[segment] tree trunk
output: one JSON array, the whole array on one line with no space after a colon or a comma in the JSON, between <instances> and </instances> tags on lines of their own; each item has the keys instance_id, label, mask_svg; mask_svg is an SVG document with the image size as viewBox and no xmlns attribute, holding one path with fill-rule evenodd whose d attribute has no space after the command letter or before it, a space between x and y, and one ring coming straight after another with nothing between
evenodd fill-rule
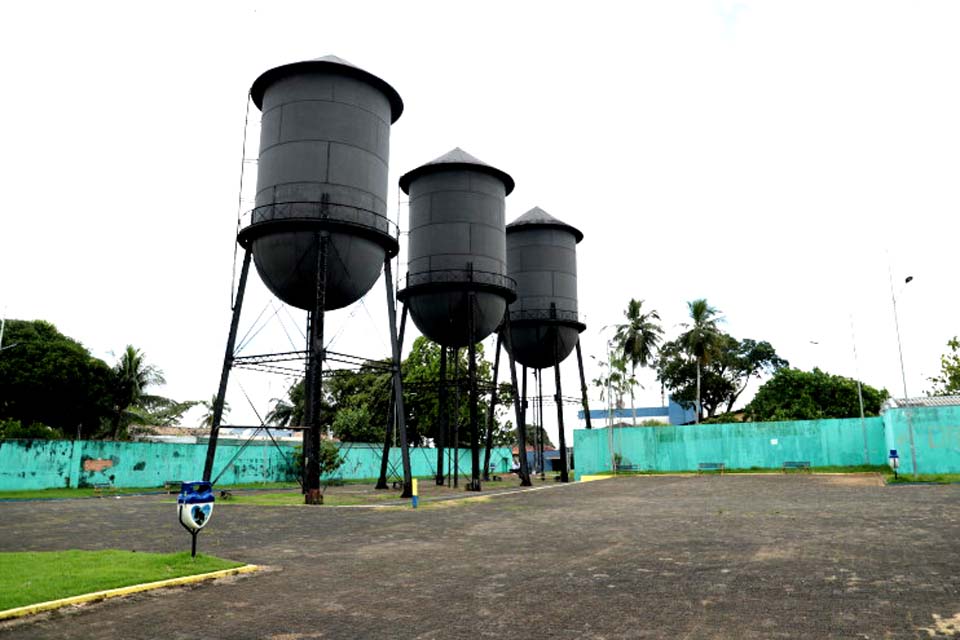
<instances>
[{"instance_id":1,"label":"tree trunk","mask_svg":"<svg viewBox=\"0 0 960 640\"><path fill-rule=\"evenodd\" d=\"M696 389L697 395L696 418L696 424L700 424L702 410L701 393L701 372L700 363L698 359L697 364L697 370Z\"/></svg>"}]
</instances>

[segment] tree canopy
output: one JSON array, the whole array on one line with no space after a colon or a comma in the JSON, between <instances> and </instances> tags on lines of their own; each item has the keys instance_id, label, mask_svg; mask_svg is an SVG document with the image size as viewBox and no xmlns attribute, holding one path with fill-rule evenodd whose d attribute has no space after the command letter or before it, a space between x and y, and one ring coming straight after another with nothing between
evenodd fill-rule
<instances>
[{"instance_id":1,"label":"tree canopy","mask_svg":"<svg viewBox=\"0 0 960 640\"><path fill-rule=\"evenodd\" d=\"M79 342L60 333L53 324L40 320L30 321L8 320L5 327L4 349L0 354L0 418L16 420L25 427L37 423L54 428L63 437L90 437L99 433L103 422L113 410L114 374L107 364L91 355Z\"/></svg>"},{"instance_id":2,"label":"tree canopy","mask_svg":"<svg viewBox=\"0 0 960 640\"><path fill-rule=\"evenodd\" d=\"M40 320L28 321L10 320L5 323L3 349L0 353L0 418L8 424L3 437L47 437L88 438L97 437L128 438L134 426L163 426L176 423L195 401L179 402L151 393L151 389L164 383L162 371L148 363L143 352L128 345L113 368L91 354L81 343L60 333L53 324Z\"/></svg>"},{"instance_id":3,"label":"tree canopy","mask_svg":"<svg viewBox=\"0 0 960 640\"><path fill-rule=\"evenodd\" d=\"M615 384L621 392L624 387L629 391L632 409L635 404L634 389L637 384L636 371L637 366L646 367L652 364L662 338L663 331L659 324L660 316L656 310L642 311L643 300L631 299L624 313L627 322L617 325L614 340L617 352L616 361L611 357L609 376L612 389ZM626 366L629 362L631 374L627 375ZM606 382L601 379L601 385L606 386ZM632 419L636 424L636 415Z\"/></svg>"},{"instance_id":4,"label":"tree canopy","mask_svg":"<svg viewBox=\"0 0 960 640\"><path fill-rule=\"evenodd\" d=\"M711 356L701 369L701 404L708 417L713 417L718 411L731 412L752 379L758 379L767 374L788 366L788 362L779 356L769 342L750 339L739 340L728 334L718 331L711 341ZM661 348L657 363L658 378L671 393L671 397L676 401L687 406L695 406L697 398L696 383L698 361L690 358L690 351L682 336L676 340L665 343Z\"/></svg>"},{"instance_id":5,"label":"tree canopy","mask_svg":"<svg viewBox=\"0 0 960 640\"><path fill-rule=\"evenodd\" d=\"M960 340L955 336L947 342L948 352L941 355L941 371L938 375L928 379L934 384L928 394L936 396L943 395L955 395L960 394Z\"/></svg>"},{"instance_id":6,"label":"tree canopy","mask_svg":"<svg viewBox=\"0 0 960 640\"><path fill-rule=\"evenodd\" d=\"M337 370L324 378L321 425L342 441L383 443L392 390L392 378L389 359L369 363L356 370ZM408 442L413 446L423 446L437 438L440 421L438 390L441 347L423 337L417 337L408 356L401 364L404 387ZM469 394L467 386L468 355L466 349L459 349L456 361L451 357L447 363L447 378L449 382L450 423L458 425L461 447L469 442ZM303 384L301 380L291 387L287 399L274 399L274 406L267 415L267 421L280 426L303 424L304 414ZM492 378L492 364L484 358L483 344L477 346L477 364L478 384L489 388ZM490 395L480 394L479 427L485 433ZM498 407L506 407L510 401L509 385L501 384L498 390ZM495 441L502 441L507 435L504 426L495 413Z\"/></svg>"},{"instance_id":7,"label":"tree canopy","mask_svg":"<svg viewBox=\"0 0 960 640\"><path fill-rule=\"evenodd\" d=\"M824 372L817 368L809 372L784 367L775 372L772 378L762 385L754 398L745 409L745 419L752 421L780 421L859 417L860 410L856 380ZM862 391L865 415L871 416L879 414L882 404L890 395L885 389L879 390L862 383Z\"/></svg>"}]
</instances>

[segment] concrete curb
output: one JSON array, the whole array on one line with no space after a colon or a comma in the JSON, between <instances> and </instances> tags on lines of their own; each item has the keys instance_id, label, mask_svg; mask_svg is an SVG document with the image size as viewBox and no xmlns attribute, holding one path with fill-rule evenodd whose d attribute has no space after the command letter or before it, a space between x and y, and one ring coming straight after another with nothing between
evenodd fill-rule
<instances>
[{"instance_id":1,"label":"concrete curb","mask_svg":"<svg viewBox=\"0 0 960 640\"><path fill-rule=\"evenodd\" d=\"M589 482L602 480L609 479L616 477L611 475L584 475L580 478L579 482Z\"/></svg>"},{"instance_id":2,"label":"concrete curb","mask_svg":"<svg viewBox=\"0 0 960 640\"><path fill-rule=\"evenodd\" d=\"M110 598L126 596L141 592L157 589L196 583L234 575L250 573L260 570L260 566L248 564L240 567L140 584L89 593L0 611L0 621L17 618L57 609L68 606L98 601Z\"/></svg>"}]
</instances>

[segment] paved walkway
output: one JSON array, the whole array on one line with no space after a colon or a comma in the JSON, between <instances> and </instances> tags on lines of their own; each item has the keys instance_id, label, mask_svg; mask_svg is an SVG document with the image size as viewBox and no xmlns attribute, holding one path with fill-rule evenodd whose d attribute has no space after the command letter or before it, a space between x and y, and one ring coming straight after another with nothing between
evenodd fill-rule
<instances>
[{"instance_id":1,"label":"paved walkway","mask_svg":"<svg viewBox=\"0 0 960 640\"><path fill-rule=\"evenodd\" d=\"M200 539L201 552L272 567L270 571L210 585L170 590L46 615L0 629L3 638L271 638L275 640L314 638L738 638L927 638L927 628L945 638L960 617L960 486L882 487L858 478L797 475L784 476L630 477L513 495L451 507L416 511L234 506L219 509ZM112 499L0 505L0 551L117 548L164 552L188 548L189 538L176 523L174 505L155 498Z\"/></svg>"}]
</instances>

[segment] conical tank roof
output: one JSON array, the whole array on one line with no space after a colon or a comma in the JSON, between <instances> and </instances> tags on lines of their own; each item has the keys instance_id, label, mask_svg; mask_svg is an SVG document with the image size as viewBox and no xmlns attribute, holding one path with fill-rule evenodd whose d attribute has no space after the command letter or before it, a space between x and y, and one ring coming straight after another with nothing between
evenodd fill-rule
<instances>
[{"instance_id":1,"label":"conical tank roof","mask_svg":"<svg viewBox=\"0 0 960 640\"><path fill-rule=\"evenodd\" d=\"M399 183L404 193L409 194L409 185L414 179L433 172L459 168L473 170L489 174L502 180L506 188L505 194L509 195L515 187L514 181L509 174L478 159L457 146L449 152L408 172L401 177Z\"/></svg>"},{"instance_id":2,"label":"conical tank roof","mask_svg":"<svg viewBox=\"0 0 960 640\"><path fill-rule=\"evenodd\" d=\"M327 55L319 58L282 65L269 70L260 75L251 86L250 93L254 103L258 109L262 109L263 96L268 86L285 76L320 71L334 72L353 77L365 81L382 91L389 100L391 107L391 123L395 122L402 114L404 107L403 102L398 92L384 80L357 66L343 59L333 55Z\"/></svg>"},{"instance_id":3,"label":"conical tank roof","mask_svg":"<svg viewBox=\"0 0 960 640\"><path fill-rule=\"evenodd\" d=\"M534 207L522 215L512 222L506 225L506 233L533 227L551 227L561 229L568 231L574 235L578 244L583 238L583 233L576 228L554 217L539 207Z\"/></svg>"}]
</instances>

